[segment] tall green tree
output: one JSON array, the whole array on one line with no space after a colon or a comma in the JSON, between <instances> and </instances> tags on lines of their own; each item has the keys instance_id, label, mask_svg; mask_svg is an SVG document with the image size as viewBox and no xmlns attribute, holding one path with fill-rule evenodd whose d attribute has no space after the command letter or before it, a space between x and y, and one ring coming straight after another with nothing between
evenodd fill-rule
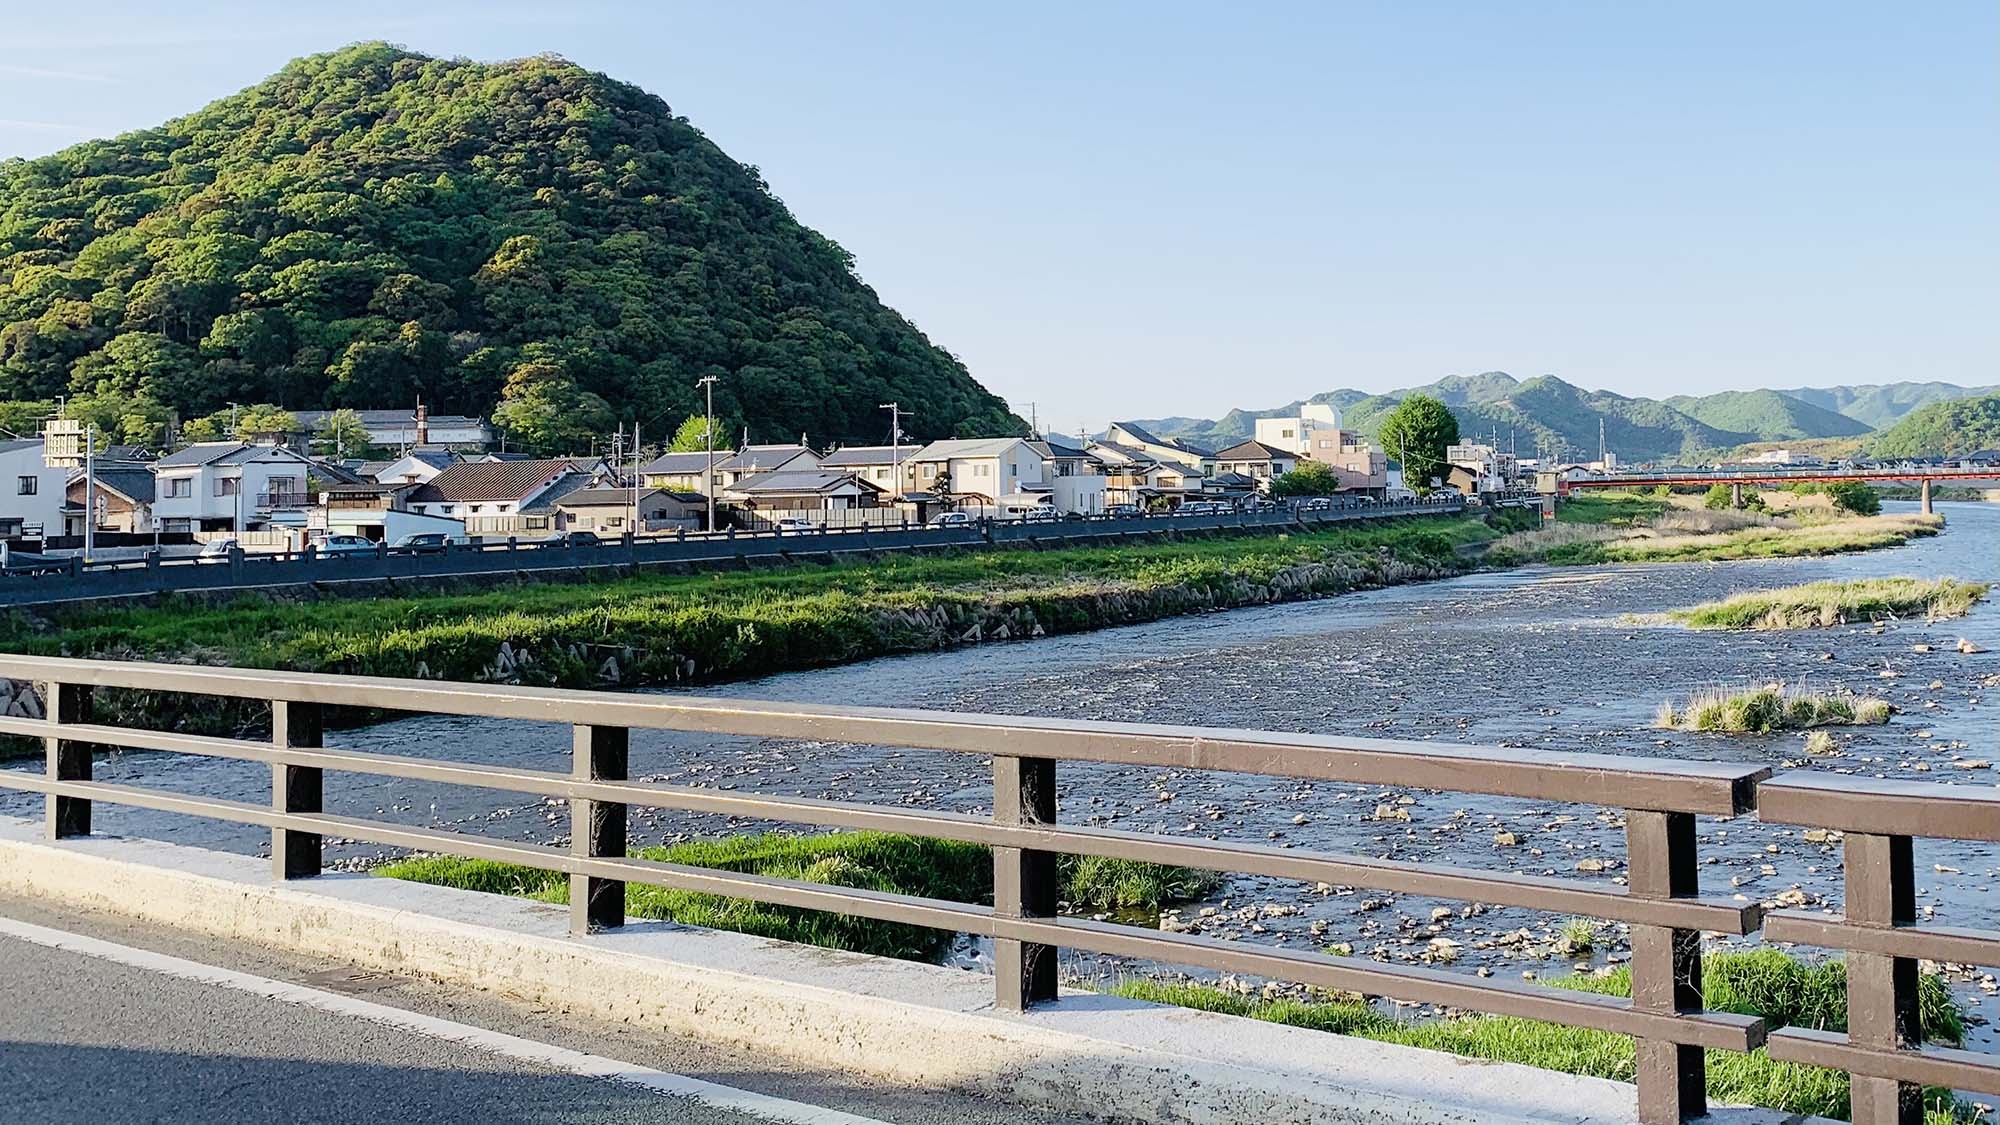
<instances>
[{"instance_id":1,"label":"tall green tree","mask_svg":"<svg viewBox=\"0 0 2000 1125\"><path fill-rule=\"evenodd\" d=\"M328 415L325 423L316 434L313 443L315 451L327 456L351 458L366 456L374 450L372 437L360 414L353 409L341 408L333 411Z\"/></svg>"},{"instance_id":2,"label":"tall green tree","mask_svg":"<svg viewBox=\"0 0 2000 1125\"><path fill-rule=\"evenodd\" d=\"M602 434L614 424L614 414L606 402L597 395L581 390L563 368L552 364L530 362L520 365L509 377L503 390L501 403L493 413L493 419L516 444L544 454L571 453L585 448L592 436Z\"/></svg>"},{"instance_id":3,"label":"tall green tree","mask_svg":"<svg viewBox=\"0 0 2000 1125\"><path fill-rule=\"evenodd\" d=\"M1401 462L1406 486L1421 495L1431 492L1434 479L1444 471L1446 449L1460 440L1458 420L1441 400L1425 395L1409 395L1382 422L1380 433L1381 444L1387 456Z\"/></svg>"},{"instance_id":4,"label":"tall green tree","mask_svg":"<svg viewBox=\"0 0 2000 1125\"><path fill-rule=\"evenodd\" d=\"M671 452L699 452L710 447L708 437L710 426L709 418L701 414L691 414L683 421L676 431L669 448ZM722 434L719 425L714 440L714 448L723 448Z\"/></svg>"},{"instance_id":5,"label":"tall green tree","mask_svg":"<svg viewBox=\"0 0 2000 1125\"><path fill-rule=\"evenodd\" d=\"M1269 495L1275 498L1328 496L1340 490L1340 481L1338 475L1331 466L1319 461L1299 460L1292 470L1272 478L1269 484Z\"/></svg>"}]
</instances>

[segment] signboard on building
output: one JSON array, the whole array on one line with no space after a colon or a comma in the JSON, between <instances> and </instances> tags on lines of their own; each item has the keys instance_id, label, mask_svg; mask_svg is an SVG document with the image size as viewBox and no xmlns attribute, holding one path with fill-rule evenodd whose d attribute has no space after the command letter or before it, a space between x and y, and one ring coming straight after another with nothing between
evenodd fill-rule
<instances>
[{"instance_id":1,"label":"signboard on building","mask_svg":"<svg viewBox=\"0 0 2000 1125\"><path fill-rule=\"evenodd\" d=\"M86 454L86 435L84 423L74 419L52 419L43 428L44 461L47 466L53 468L75 468L84 466Z\"/></svg>"}]
</instances>

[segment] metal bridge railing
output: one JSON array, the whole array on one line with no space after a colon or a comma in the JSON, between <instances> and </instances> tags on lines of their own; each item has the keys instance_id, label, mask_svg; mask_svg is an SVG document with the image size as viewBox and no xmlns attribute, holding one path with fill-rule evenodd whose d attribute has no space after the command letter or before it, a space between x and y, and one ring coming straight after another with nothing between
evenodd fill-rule
<instances>
[{"instance_id":1,"label":"metal bridge railing","mask_svg":"<svg viewBox=\"0 0 2000 1125\"><path fill-rule=\"evenodd\" d=\"M1056 951L1065 948L1294 981L1331 989L1633 1035L1641 1120L1664 1124L1705 1113L1705 1050L1749 1051L1767 1042L1762 1020L1703 1009L1699 933L1752 934L1763 920L1758 905L1699 893L1695 816L1747 813L1768 770L1752 766L1234 730L418 681L0 655L0 677L37 681L47 702L42 719L0 718L0 733L44 740L46 774L0 770L0 787L43 793L51 838L89 834L93 802L109 802L270 828L275 878L316 876L325 835L567 872L574 931L622 925L626 884L639 883L962 932L994 939L997 1006L1016 1011L1056 997ZM1630 924L1633 946L1631 999L1547 988L1428 967L1387 964L1058 916L1058 855L1104 856L1581 915ZM1624 809L1629 863L1627 886L1059 824L1059 762L1239 772L1327 782L1426 788ZM941 838L990 845L996 872L992 904L956 902L691 867L627 857L626 810L633 805ZM995 803L990 817L629 781L629 731L636 729L856 743L992 757ZM327 771L412 779L568 799L573 833L568 851L325 813ZM566 771L527 770L323 747L323 714L334 706L570 724L573 742ZM1825 793L1804 782L1778 782L1785 820L1849 825L1850 857L1865 856L1870 887L1898 894L1913 879L1907 845L1865 843L1890 820L1948 833L1994 830L2000 804L1943 786L1907 787L1870 805L1852 778ZM1789 1030L1770 1036L1773 1053L1850 1068L1857 1084L1941 1079L1988 1091L1998 1086L1992 1066L1941 1052L1916 1053L1901 1022L1892 1038L1877 1031L1914 996L1914 977L1903 967L1855 976L1855 1043ZM268 806L92 781L91 747L114 746L261 762L272 766L274 794ZM268 742L137 729L92 722L92 694L106 688L268 700L274 733ZM1839 938L1899 966L1944 953L1992 956L1996 934L1976 935L1785 915L1784 940ZM1908 1116L1859 1116L1870 1103L1857 1099L1857 1122L1905 1122Z\"/></svg>"}]
</instances>

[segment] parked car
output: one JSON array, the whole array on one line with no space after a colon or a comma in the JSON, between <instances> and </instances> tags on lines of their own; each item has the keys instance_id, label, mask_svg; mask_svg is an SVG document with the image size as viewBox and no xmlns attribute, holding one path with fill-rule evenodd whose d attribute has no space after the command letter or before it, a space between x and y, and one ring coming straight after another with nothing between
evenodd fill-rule
<instances>
[{"instance_id":1,"label":"parked car","mask_svg":"<svg viewBox=\"0 0 2000 1125\"><path fill-rule=\"evenodd\" d=\"M226 559L232 550L240 547L237 539L230 537L210 540L204 544L198 553L197 558L204 561Z\"/></svg>"},{"instance_id":2,"label":"parked car","mask_svg":"<svg viewBox=\"0 0 2000 1125\"><path fill-rule=\"evenodd\" d=\"M815 530L815 525L805 519L798 517L781 517L773 521L773 527L780 534L797 534Z\"/></svg>"},{"instance_id":3,"label":"parked car","mask_svg":"<svg viewBox=\"0 0 2000 1125\"><path fill-rule=\"evenodd\" d=\"M1116 504L1107 507L1104 514L1108 516L1134 516L1142 514L1136 505L1128 504Z\"/></svg>"},{"instance_id":4,"label":"parked car","mask_svg":"<svg viewBox=\"0 0 2000 1125\"><path fill-rule=\"evenodd\" d=\"M426 553L443 553L449 549L451 542L450 536L440 532L409 533L401 537L392 545L391 550L397 553L417 554Z\"/></svg>"},{"instance_id":5,"label":"parked car","mask_svg":"<svg viewBox=\"0 0 2000 1125\"><path fill-rule=\"evenodd\" d=\"M602 541L593 531L567 531L553 534L541 540L542 545L556 547L598 547Z\"/></svg>"},{"instance_id":6,"label":"parked car","mask_svg":"<svg viewBox=\"0 0 2000 1125\"><path fill-rule=\"evenodd\" d=\"M377 553L377 545L375 541L359 535L330 535L318 545L318 553L323 556L356 555L372 555Z\"/></svg>"},{"instance_id":7,"label":"parked car","mask_svg":"<svg viewBox=\"0 0 2000 1125\"><path fill-rule=\"evenodd\" d=\"M1059 516L1052 508L1038 507L1018 512L1015 516L1016 520L1026 522L1031 521L1036 522L1055 521Z\"/></svg>"},{"instance_id":8,"label":"parked car","mask_svg":"<svg viewBox=\"0 0 2000 1125\"><path fill-rule=\"evenodd\" d=\"M963 512L946 512L936 516L929 522L929 526L935 528L958 527L970 526L975 522L972 516Z\"/></svg>"}]
</instances>

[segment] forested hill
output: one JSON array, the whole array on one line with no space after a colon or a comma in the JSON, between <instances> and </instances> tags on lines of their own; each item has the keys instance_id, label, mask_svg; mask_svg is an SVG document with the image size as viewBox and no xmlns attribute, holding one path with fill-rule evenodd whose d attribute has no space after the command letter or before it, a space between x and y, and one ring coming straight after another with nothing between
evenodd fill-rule
<instances>
[{"instance_id":1,"label":"forested hill","mask_svg":"<svg viewBox=\"0 0 2000 1125\"><path fill-rule=\"evenodd\" d=\"M851 441L884 437L883 401L903 404L915 437L1024 432L1000 401L857 278L848 252L795 219L752 169L734 161L654 95L550 56L492 64L429 58L379 43L298 60L259 85L159 127L0 166L0 401L79 396L83 412L136 441L174 410L183 420L239 402L299 408L400 406L421 397L438 412L488 414L506 397L517 400L510 416L552 444L576 439L563 428L637 420L662 436L700 403L695 379L714 372L717 413L759 440Z\"/></svg>"}]
</instances>

